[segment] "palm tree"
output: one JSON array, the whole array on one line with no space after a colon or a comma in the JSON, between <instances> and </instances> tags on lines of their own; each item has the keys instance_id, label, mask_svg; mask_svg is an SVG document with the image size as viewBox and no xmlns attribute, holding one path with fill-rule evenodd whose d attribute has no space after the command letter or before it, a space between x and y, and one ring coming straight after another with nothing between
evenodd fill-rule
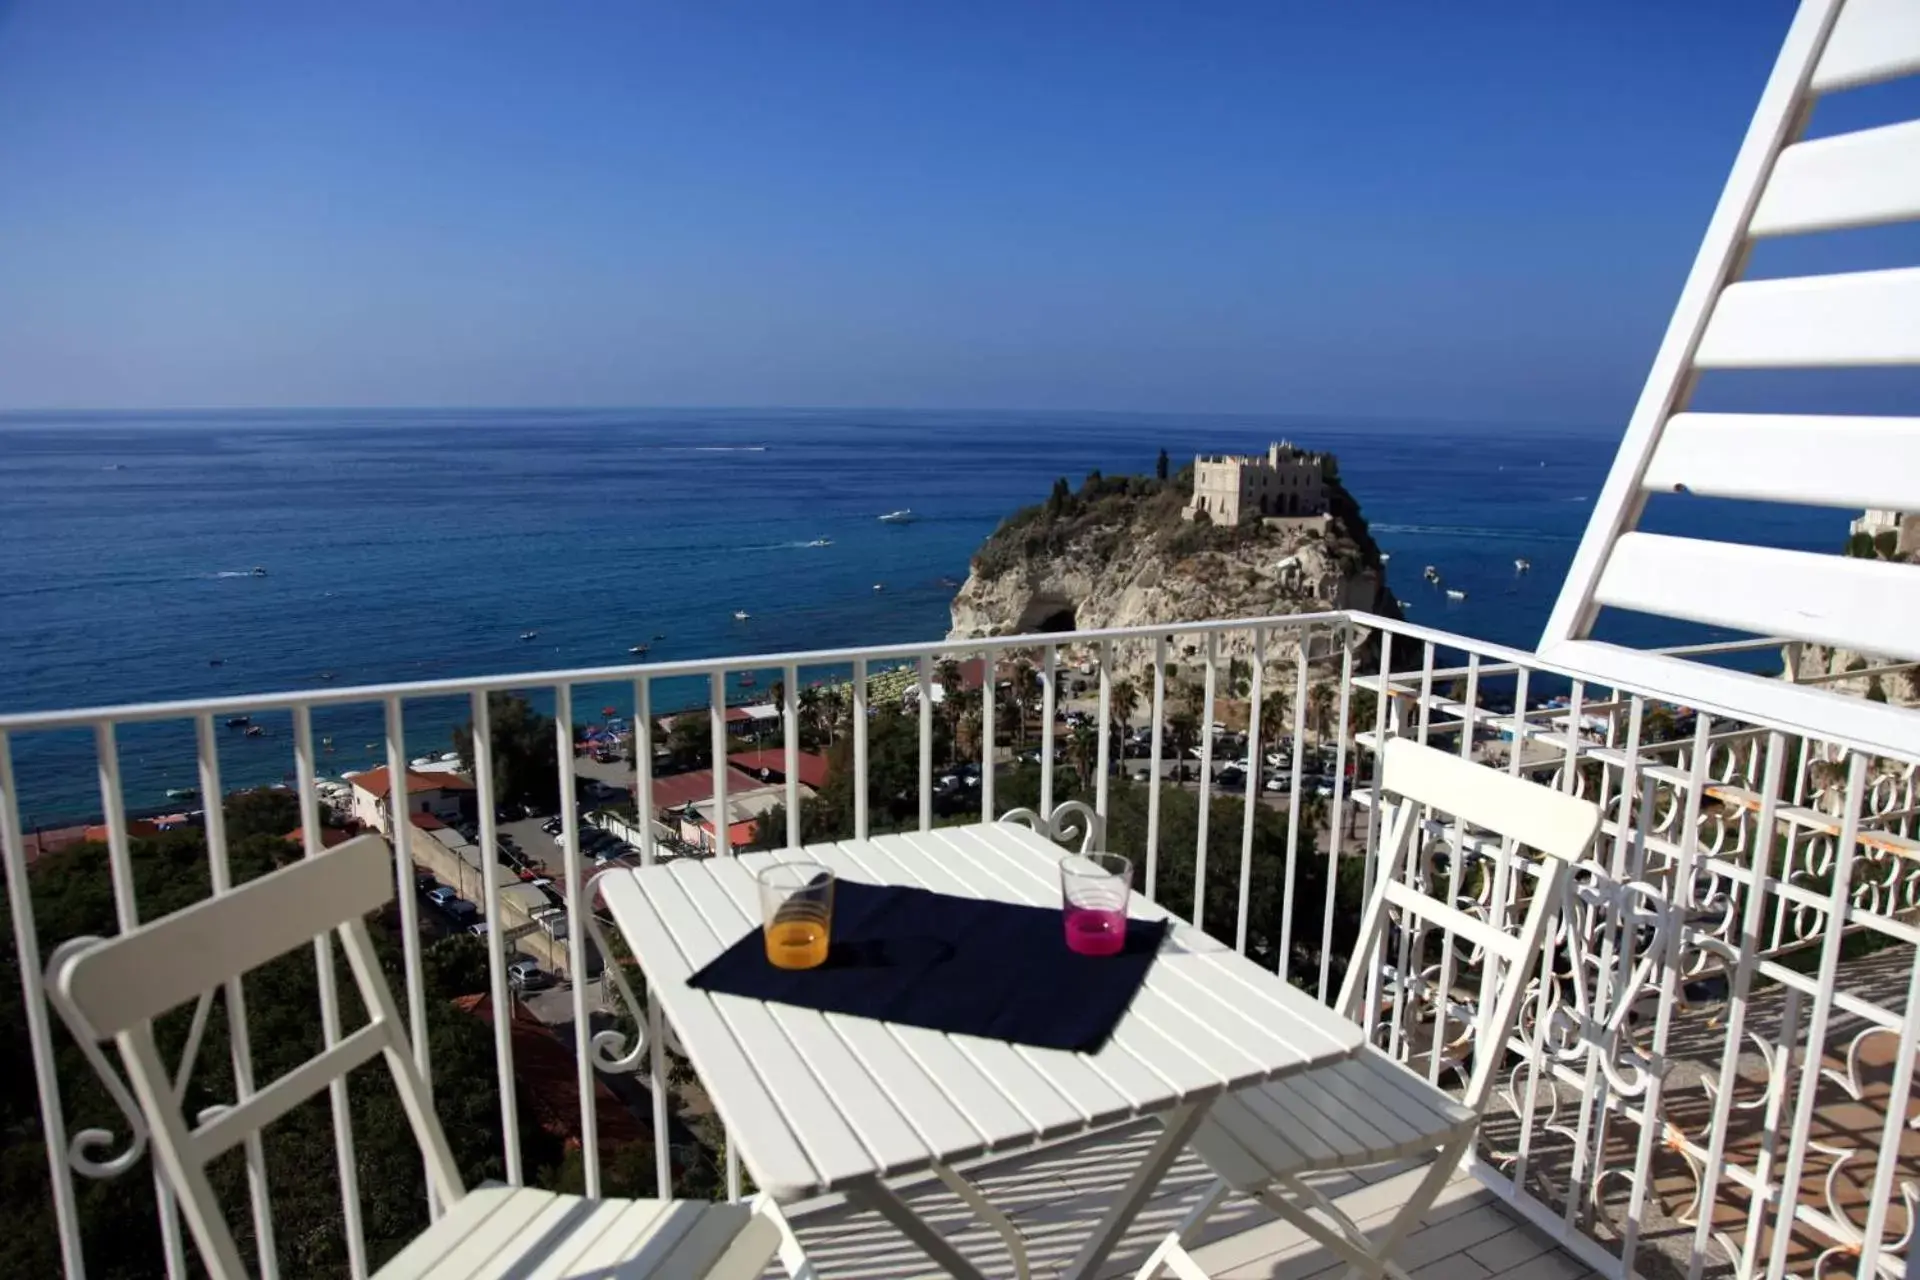
<instances>
[{"instance_id":1,"label":"palm tree","mask_svg":"<svg viewBox=\"0 0 1920 1280\"><path fill-rule=\"evenodd\" d=\"M1270 748L1288 736L1292 729L1292 696L1290 691L1284 688L1277 688L1263 697L1260 724L1262 741Z\"/></svg>"},{"instance_id":2,"label":"palm tree","mask_svg":"<svg viewBox=\"0 0 1920 1280\"><path fill-rule=\"evenodd\" d=\"M1332 686L1323 680L1310 685L1308 692L1308 718L1317 739L1323 739L1332 716L1335 699Z\"/></svg>"},{"instance_id":3,"label":"palm tree","mask_svg":"<svg viewBox=\"0 0 1920 1280\"><path fill-rule=\"evenodd\" d=\"M956 760L972 759L980 749L982 721L981 710L983 691L979 689L966 689L951 693L946 701L953 705L953 753Z\"/></svg>"},{"instance_id":4,"label":"palm tree","mask_svg":"<svg viewBox=\"0 0 1920 1280\"><path fill-rule=\"evenodd\" d=\"M816 685L810 685L799 690L797 697L797 721L804 733L811 732L817 741L821 735L819 731L822 696L820 688Z\"/></svg>"},{"instance_id":5,"label":"palm tree","mask_svg":"<svg viewBox=\"0 0 1920 1280\"><path fill-rule=\"evenodd\" d=\"M1177 780L1185 780L1185 761L1189 751L1197 742L1198 718L1190 707L1182 703L1167 715L1167 729L1175 755Z\"/></svg>"},{"instance_id":6,"label":"palm tree","mask_svg":"<svg viewBox=\"0 0 1920 1280\"><path fill-rule=\"evenodd\" d=\"M1098 753L1099 735L1097 729L1085 720L1074 726L1067 745L1072 762L1079 780L1082 794L1090 794Z\"/></svg>"},{"instance_id":7,"label":"palm tree","mask_svg":"<svg viewBox=\"0 0 1920 1280\"><path fill-rule=\"evenodd\" d=\"M1139 693L1132 680L1123 678L1113 683L1110 692L1110 707L1116 743L1114 753L1115 761L1124 759L1126 740L1131 727L1130 720L1139 707Z\"/></svg>"},{"instance_id":8,"label":"palm tree","mask_svg":"<svg viewBox=\"0 0 1920 1280\"><path fill-rule=\"evenodd\" d=\"M958 661L949 657L940 660L936 665L933 676L940 689L941 699L939 706L940 714L946 725L950 750L956 750L960 717L962 712L961 694L963 683L962 668Z\"/></svg>"},{"instance_id":9,"label":"palm tree","mask_svg":"<svg viewBox=\"0 0 1920 1280\"><path fill-rule=\"evenodd\" d=\"M1024 744L1027 733L1027 720L1030 708L1041 698L1041 677L1029 660L1023 659L1015 666L1011 685L1020 741Z\"/></svg>"}]
</instances>

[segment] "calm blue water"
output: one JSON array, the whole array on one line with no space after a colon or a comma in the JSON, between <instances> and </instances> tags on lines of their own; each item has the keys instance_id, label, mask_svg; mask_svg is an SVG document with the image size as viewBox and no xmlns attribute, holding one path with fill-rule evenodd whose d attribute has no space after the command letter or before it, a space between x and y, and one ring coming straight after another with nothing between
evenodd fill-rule
<instances>
[{"instance_id":1,"label":"calm blue water","mask_svg":"<svg viewBox=\"0 0 1920 1280\"><path fill-rule=\"evenodd\" d=\"M628 645L651 640L653 660L931 639L947 630L947 605L972 551L1009 509L1044 498L1053 477L1149 470L1157 451L1258 450L1276 435L1338 452L1345 481L1363 505L1412 620L1524 647L1536 639L1610 461L1617 434L1455 424L1007 413L604 411L371 411L0 417L0 712L269 691L315 685L323 671L348 684L626 663ZM42 733L14 743L29 823L100 810L89 740ZM151 808L194 780L190 734L166 727L126 729L120 742L130 805ZM1844 536L1847 516L1693 502L1654 523L1695 533L1723 518L1764 525L1753 540L1832 551ZM292 767L286 724L269 720L267 738L224 735L228 783L275 781ZM379 719L358 710L315 714L316 732L335 741L321 769L330 774L378 759ZM441 749L463 706L409 705L410 751ZM626 690L584 690L576 718L631 704ZM1429 561L1470 598L1453 604L1418 578ZM878 514L906 506L922 518L907 527L877 523ZM1649 622L1635 642L1682 639ZM662 702L703 695L666 688Z\"/></svg>"}]
</instances>

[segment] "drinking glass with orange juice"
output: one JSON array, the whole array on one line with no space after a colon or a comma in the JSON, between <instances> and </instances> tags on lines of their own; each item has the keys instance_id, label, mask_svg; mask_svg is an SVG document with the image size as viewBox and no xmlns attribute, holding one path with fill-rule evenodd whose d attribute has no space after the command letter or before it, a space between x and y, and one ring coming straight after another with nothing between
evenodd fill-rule
<instances>
[{"instance_id":1,"label":"drinking glass with orange juice","mask_svg":"<svg viewBox=\"0 0 1920 1280\"><path fill-rule=\"evenodd\" d=\"M757 874L763 917L766 952L770 963L782 969L809 969L825 962L830 948L834 872L818 863L795 862L770 865Z\"/></svg>"}]
</instances>

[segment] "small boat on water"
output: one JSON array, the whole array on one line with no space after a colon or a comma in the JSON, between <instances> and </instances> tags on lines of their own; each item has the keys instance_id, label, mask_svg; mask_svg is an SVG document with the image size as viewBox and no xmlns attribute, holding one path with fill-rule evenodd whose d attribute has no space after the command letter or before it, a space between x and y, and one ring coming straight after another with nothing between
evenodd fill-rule
<instances>
[{"instance_id":1,"label":"small boat on water","mask_svg":"<svg viewBox=\"0 0 1920 1280\"><path fill-rule=\"evenodd\" d=\"M521 632L518 638L522 641L529 641L538 637L539 633L536 629Z\"/></svg>"},{"instance_id":2,"label":"small boat on water","mask_svg":"<svg viewBox=\"0 0 1920 1280\"><path fill-rule=\"evenodd\" d=\"M263 737L265 733L264 727L257 725L249 725L244 731L244 736L249 737Z\"/></svg>"},{"instance_id":3,"label":"small boat on water","mask_svg":"<svg viewBox=\"0 0 1920 1280\"><path fill-rule=\"evenodd\" d=\"M225 723L229 728L243 728L247 726L251 723L250 716L246 715L238 715L227 719Z\"/></svg>"},{"instance_id":4,"label":"small boat on water","mask_svg":"<svg viewBox=\"0 0 1920 1280\"><path fill-rule=\"evenodd\" d=\"M221 667L225 664L222 658L215 657L208 660L209 667Z\"/></svg>"},{"instance_id":5,"label":"small boat on water","mask_svg":"<svg viewBox=\"0 0 1920 1280\"><path fill-rule=\"evenodd\" d=\"M740 676L737 683L743 687L754 687L757 683L757 678L751 673L745 673Z\"/></svg>"},{"instance_id":6,"label":"small boat on water","mask_svg":"<svg viewBox=\"0 0 1920 1280\"><path fill-rule=\"evenodd\" d=\"M880 522L889 523L909 523L914 521L916 517L911 509L901 509L883 514L878 517Z\"/></svg>"},{"instance_id":7,"label":"small boat on water","mask_svg":"<svg viewBox=\"0 0 1920 1280\"><path fill-rule=\"evenodd\" d=\"M812 548L827 547L832 545L832 540L825 538L817 538L806 543L805 546Z\"/></svg>"},{"instance_id":8,"label":"small boat on water","mask_svg":"<svg viewBox=\"0 0 1920 1280\"><path fill-rule=\"evenodd\" d=\"M1412 602L1405 600L1396 600L1396 603L1401 610L1409 610L1412 606Z\"/></svg>"},{"instance_id":9,"label":"small boat on water","mask_svg":"<svg viewBox=\"0 0 1920 1280\"><path fill-rule=\"evenodd\" d=\"M268 576L268 571L263 566L258 565L251 567L250 576L259 577L263 577Z\"/></svg>"},{"instance_id":10,"label":"small boat on water","mask_svg":"<svg viewBox=\"0 0 1920 1280\"><path fill-rule=\"evenodd\" d=\"M1523 557L1515 560L1514 565L1517 572L1521 573L1525 573L1529 571L1531 566L1529 560Z\"/></svg>"},{"instance_id":11,"label":"small boat on water","mask_svg":"<svg viewBox=\"0 0 1920 1280\"><path fill-rule=\"evenodd\" d=\"M1465 599L1467 595L1465 591L1457 589L1447 589L1446 593L1447 599L1456 601Z\"/></svg>"},{"instance_id":12,"label":"small boat on water","mask_svg":"<svg viewBox=\"0 0 1920 1280\"><path fill-rule=\"evenodd\" d=\"M1423 568L1423 576L1425 580L1432 584L1438 584L1441 580L1440 576L1435 566L1428 564Z\"/></svg>"},{"instance_id":13,"label":"small boat on water","mask_svg":"<svg viewBox=\"0 0 1920 1280\"><path fill-rule=\"evenodd\" d=\"M645 644L638 644L630 646L628 652L632 655L646 655L649 651L649 645Z\"/></svg>"},{"instance_id":14,"label":"small boat on water","mask_svg":"<svg viewBox=\"0 0 1920 1280\"><path fill-rule=\"evenodd\" d=\"M319 672L318 678L323 681L331 681L337 678L337 673L330 670Z\"/></svg>"},{"instance_id":15,"label":"small boat on water","mask_svg":"<svg viewBox=\"0 0 1920 1280\"><path fill-rule=\"evenodd\" d=\"M188 787L168 789L165 794L168 799L193 799L199 797L197 789Z\"/></svg>"},{"instance_id":16,"label":"small boat on water","mask_svg":"<svg viewBox=\"0 0 1920 1280\"><path fill-rule=\"evenodd\" d=\"M874 583L872 589L875 592L882 592L884 589L884 585L880 583Z\"/></svg>"},{"instance_id":17,"label":"small boat on water","mask_svg":"<svg viewBox=\"0 0 1920 1280\"><path fill-rule=\"evenodd\" d=\"M744 609L733 611L733 618L737 621L745 621L749 619L751 615Z\"/></svg>"},{"instance_id":18,"label":"small boat on water","mask_svg":"<svg viewBox=\"0 0 1920 1280\"><path fill-rule=\"evenodd\" d=\"M1379 557L1382 564L1388 563L1391 559L1391 553L1382 552Z\"/></svg>"}]
</instances>

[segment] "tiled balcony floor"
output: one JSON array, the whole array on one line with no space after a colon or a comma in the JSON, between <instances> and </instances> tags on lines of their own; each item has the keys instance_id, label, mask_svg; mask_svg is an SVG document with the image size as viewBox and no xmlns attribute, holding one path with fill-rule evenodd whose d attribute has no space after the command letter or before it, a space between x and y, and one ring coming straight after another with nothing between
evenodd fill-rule
<instances>
[{"instance_id":1,"label":"tiled balcony floor","mask_svg":"<svg viewBox=\"0 0 1920 1280\"><path fill-rule=\"evenodd\" d=\"M1035 1277L1054 1277L1073 1256L1157 1130L1137 1125L973 1168L969 1174L1024 1232ZM1583 1280L1592 1270L1525 1225L1474 1179L1464 1173L1447 1188L1419 1230L1405 1243L1396 1260L1421 1280ZM1245 1199L1234 1199L1215 1213L1194 1253L1201 1266L1217 1280L1301 1280L1344 1272L1344 1264L1292 1227ZM944 1274L877 1215L830 1203L797 1212L794 1224L821 1280L929 1280ZM909 1202L991 1278L1013 1276L1001 1240L940 1183L930 1179L902 1189ZM1180 1219L1209 1180L1203 1167L1189 1156L1177 1164L1102 1274L1131 1278L1146 1254ZM1382 1170L1372 1183L1347 1176L1319 1184L1365 1227L1385 1221L1403 1201L1419 1170Z\"/></svg>"}]
</instances>

